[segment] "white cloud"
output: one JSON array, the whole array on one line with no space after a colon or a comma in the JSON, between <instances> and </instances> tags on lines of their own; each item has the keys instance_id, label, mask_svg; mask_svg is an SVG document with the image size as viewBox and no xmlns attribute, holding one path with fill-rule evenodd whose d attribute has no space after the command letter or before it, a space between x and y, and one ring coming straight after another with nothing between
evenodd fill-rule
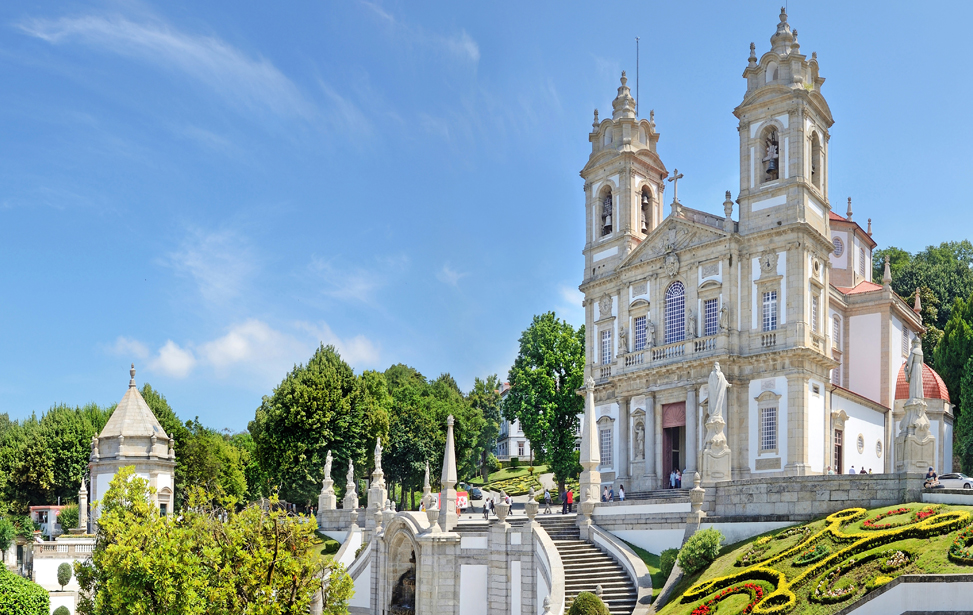
<instances>
[{"instance_id":1,"label":"white cloud","mask_svg":"<svg viewBox=\"0 0 973 615\"><path fill-rule=\"evenodd\" d=\"M193 369L197 363L196 359L191 351L183 348L171 340L168 340L165 345L160 348L156 357L149 362L149 369L160 371L168 375L177 378L185 378Z\"/></svg>"},{"instance_id":2,"label":"white cloud","mask_svg":"<svg viewBox=\"0 0 973 615\"><path fill-rule=\"evenodd\" d=\"M460 279L469 275L467 272L459 272L451 268L450 263L446 263L439 272L437 272L436 276L439 281L452 286L457 286Z\"/></svg>"},{"instance_id":3,"label":"white cloud","mask_svg":"<svg viewBox=\"0 0 973 615\"><path fill-rule=\"evenodd\" d=\"M318 276L325 285L323 291L326 295L343 300L352 300L367 303L371 303L375 291L386 283L383 276L371 271L357 267L352 267L335 264L334 259L327 260L319 257L313 257L308 266L309 270Z\"/></svg>"},{"instance_id":4,"label":"white cloud","mask_svg":"<svg viewBox=\"0 0 973 615\"><path fill-rule=\"evenodd\" d=\"M325 322L317 325L305 323L300 323L297 325L315 336L318 342L327 345L334 345L338 350L344 360L354 367L358 368L365 367L374 367L379 364L380 356L380 351L377 345L362 334L346 339L339 338Z\"/></svg>"},{"instance_id":5,"label":"white cloud","mask_svg":"<svg viewBox=\"0 0 973 615\"><path fill-rule=\"evenodd\" d=\"M192 230L177 251L169 254L166 262L177 271L192 278L205 302L215 306L221 306L239 295L255 267L248 241L236 232L227 230L207 233L199 230Z\"/></svg>"},{"instance_id":6,"label":"white cloud","mask_svg":"<svg viewBox=\"0 0 973 615\"><path fill-rule=\"evenodd\" d=\"M411 26L397 19L391 14L376 4L365 0L360 0L360 4L364 5L409 41L429 47L445 50L451 55L463 60L468 60L475 64L480 60L480 51L477 43L465 30L461 30L457 33L446 36L429 33L418 27Z\"/></svg>"},{"instance_id":7,"label":"white cloud","mask_svg":"<svg viewBox=\"0 0 973 615\"><path fill-rule=\"evenodd\" d=\"M142 61L184 74L226 99L230 104L253 110L267 110L280 115L309 116L313 110L294 84L269 61L263 58L253 58L217 37L194 35L180 32L157 18L138 23L121 16L86 15L56 19L28 19L18 25L23 32L55 45L76 42Z\"/></svg>"},{"instance_id":8,"label":"white cloud","mask_svg":"<svg viewBox=\"0 0 973 615\"><path fill-rule=\"evenodd\" d=\"M308 346L306 342L294 338L272 328L262 321L252 319L232 327L224 336L203 344L199 349L200 356L211 366L218 370L226 370L234 366L247 364L255 366L261 363L277 366L286 365L285 370L305 354Z\"/></svg>"},{"instance_id":9,"label":"white cloud","mask_svg":"<svg viewBox=\"0 0 973 615\"><path fill-rule=\"evenodd\" d=\"M147 346L141 342L135 339L119 336L109 348L109 352L122 356L131 357L137 359L143 359L149 356L149 351Z\"/></svg>"},{"instance_id":10,"label":"white cloud","mask_svg":"<svg viewBox=\"0 0 973 615\"><path fill-rule=\"evenodd\" d=\"M480 58L480 52L477 43L469 35L465 30L461 30L459 34L442 39L444 45L455 54L459 56L467 56L473 63L477 63Z\"/></svg>"}]
</instances>

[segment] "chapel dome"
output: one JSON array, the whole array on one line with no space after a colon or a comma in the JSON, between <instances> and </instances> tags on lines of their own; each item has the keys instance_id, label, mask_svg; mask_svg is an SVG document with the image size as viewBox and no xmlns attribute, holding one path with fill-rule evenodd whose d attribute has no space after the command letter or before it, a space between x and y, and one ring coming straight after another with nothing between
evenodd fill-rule
<instances>
[{"instance_id":1,"label":"chapel dome","mask_svg":"<svg viewBox=\"0 0 973 615\"><path fill-rule=\"evenodd\" d=\"M940 399L944 400L948 403L950 400L948 391L944 382L937 372L923 362L922 368L923 374L923 392L924 398L931 399ZM909 396L909 384L906 380L905 375L905 369L906 363L904 362L899 371L896 384L895 395L895 400L906 400Z\"/></svg>"},{"instance_id":2,"label":"chapel dome","mask_svg":"<svg viewBox=\"0 0 973 615\"><path fill-rule=\"evenodd\" d=\"M91 461L122 457L139 456L151 458L170 459L174 458L171 440L138 390L135 383L135 370L133 365L130 371L131 377L129 387L100 434L93 439Z\"/></svg>"}]
</instances>

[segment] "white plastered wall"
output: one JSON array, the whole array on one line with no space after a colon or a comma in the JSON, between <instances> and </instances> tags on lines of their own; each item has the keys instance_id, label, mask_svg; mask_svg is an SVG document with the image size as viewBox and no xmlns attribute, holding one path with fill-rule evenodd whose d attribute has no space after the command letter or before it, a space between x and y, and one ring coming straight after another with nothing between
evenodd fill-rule
<instances>
[{"instance_id":1,"label":"white plastered wall","mask_svg":"<svg viewBox=\"0 0 973 615\"><path fill-rule=\"evenodd\" d=\"M825 436L826 432L825 399L825 385L822 381L810 380L808 384L808 441L809 445L808 456L808 462L812 472L825 472L825 462L828 440ZM817 393L815 393L815 387L817 387Z\"/></svg>"},{"instance_id":2,"label":"white plastered wall","mask_svg":"<svg viewBox=\"0 0 973 615\"><path fill-rule=\"evenodd\" d=\"M488 615L488 598L487 594L489 565L462 564L460 568L460 606L459 613L466 615Z\"/></svg>"},{"instance_id":3,"label":"white plastered wall","mask_svg":"<svg viewBox=\"0 0 973 615\"><path fill-rule=\"evenodd\" d=\"M750 381L748 394L749 404L749 463L752 473L757 474L765 472L780 472L787 463L787 436L788 430L787 417L788 413L787 406L788 395L787 386L787 379L783 377L769 377ZM759 404L755 398L768 389L781 397L778 401L778 430L777 434L778 450L776 454L768 453L759 455L760 443L760 427ZM756 459L771 459L780 457L780 467L775 469L756 471Z\"/></svg>"},{"instance_id":4,"label":"white plastered wall","mask_svg":"<svg viewBox=\"0 0 973 615\"><path fill-rule=\"evenodd\" d=\"M882 318L879 313L851 316L849 326L849 337L844 360L847 364L848 382L845 387L873 401L881 402L881 366L882 362L881 325Z\"/></svg>"},{"instance_id":5,"label":"white plastered wall","mask_svg":"<svg viewBox=\"0 0 973 615\"><path fill-rule=\"evenodd\" d=\"M42 558L38 557L33 559L34 581L46 590L58 590L62 587L57 583L57 570L60 564L67 563L71 565L73 570L74 563L78 560L69 557L61 558ZM79 591L80 587L72 571L72 576L70 581L63 589L70 591Z\"/></svg>"},{"instance_id":6,"label":"white plastered wall","mask_svg":"<svg viewBox=\"0 0 973 615\"><path fill-rule=\"evenodd\" d=\"M843 245L843 250L841 256L835 256L834 250L831 251L830 256L830 261L833 267L837 269L848 269L848 256L850 248L848 241L848 235L846 232L836 231L832 231L832 242L836 237L840 239Z\"/></svg>"},{"instance_id":7,"label":"white plastered wall","mask_svg":"<svg viewBox=\"0 0 973 615\"><path fill-rule=\"evenodd\" d=\"M844 411L848 416L844 426L842 448L844 472L848 472L853 465L858 472L863 466L867 471L870 467L874 473L884 473L885 456L892 453L886 449L885 436L885 414L838 394L832 394L832 412ZM859 434L863 436L864 444L861 454L857 448ZM883 448L881 458L877 453L877 444L881 440Z\"/></svg>"}]
</instances>

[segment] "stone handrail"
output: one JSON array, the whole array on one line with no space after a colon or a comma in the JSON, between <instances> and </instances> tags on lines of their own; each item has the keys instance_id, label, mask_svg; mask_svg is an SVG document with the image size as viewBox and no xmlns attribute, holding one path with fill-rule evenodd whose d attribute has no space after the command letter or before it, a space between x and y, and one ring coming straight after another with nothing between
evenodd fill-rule
<instances>
[{"instance_id":1,"label":"stone handrail","mask_svg":"<svg viewBox=\"0 0 973 615\"><path fill-rule=\"evenodd\" d=\"M565 604L565 576L563 564L554 542L543 528L538 525L534 527L535 549L539 560L547 572L550 583L550 590L549 594L550 602L550 615L563 615ZM545 597L537 596L537 601L541 603Z\"/></svg>"},{"instance_id":2,"label":"stone handrail","mask_svg":"<svg viewBox=\"0 0 973 615\"><path fill-rule=\"evenodd\" d=\"M347 568L347 573L352 579L356 579L370 562L371 551L373 548L374 541L369 541L366 546L358 556L352 562Z\"/></svg>"},{"instance_id":3,"label":"stone handrail","mask_svg":"<svg viewBox=\"0 0 973 615\"><path fill-rule=\"evenodd\" d=\"M683 340L660 346L648 347L620 356L618 362L618 371L623 372L638 369L645 365L656 363L663 363L673 360L678 360L689 355L700 355L706 353L710 353L726 349L728 344L728 335L725 331L713 335L697 338Z\"/></svg>"},{"instance_id":4,"label":"stone handrail","mask_svg":"<svg viewBox=\"0 0 973 615\"><path fill-rule=\"evenodd\" d=\"M50 542L39 542L34 544L33 549L33 555L34 559L48 558L57 559L63 559L72 557L81 558L87 557L93 552L94 542L86 544L82 543L65 543L52 541Z\"/></svg>"},{"instance_id":5,"label":"stone handrail","mask_svg":"<svg viewBox=\"0 0 973 615\"><path fill-rule=\"evenodd\" d=\"M354 561L355 557L355 553L361 545L363 541L363 536L361 530L356 526L352 526L340 548L335 555L334 560L338 563L344 565L347 569Z\"/></svg>"},{"instance_id":6,"label":"stone handrail","mask_svg":"<svg viewBox=\"0 0 973 615\"><path fill-rule=\"evenodd\" d=\"M638 591L637 605L633 611L633 615L647 615L650 611L653 590L651 576L647 567L640 557L626 544L611 534L594 525L590 527L592 534L592 542L615 559L626 571Z\"/></svg>"}]
</instances>

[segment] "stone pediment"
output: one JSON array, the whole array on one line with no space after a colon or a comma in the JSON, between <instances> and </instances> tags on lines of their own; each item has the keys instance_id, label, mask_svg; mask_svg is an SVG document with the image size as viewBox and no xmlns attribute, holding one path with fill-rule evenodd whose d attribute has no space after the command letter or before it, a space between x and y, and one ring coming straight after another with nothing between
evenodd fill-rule
<instances>
[{"instance_id":1,"label":"stone pediment","mask_svg":"<svg viewBox=\"0 0 973 615\"><path fill-rule=\"evenodd\" d=\"M688 248L726 238L729 234L716 228L670 215L662 224L651 232L641 243L619 266L619 270L668 255L666 266L670 268L678 268L678 253Z\"/></svg>"}]
</instances>

